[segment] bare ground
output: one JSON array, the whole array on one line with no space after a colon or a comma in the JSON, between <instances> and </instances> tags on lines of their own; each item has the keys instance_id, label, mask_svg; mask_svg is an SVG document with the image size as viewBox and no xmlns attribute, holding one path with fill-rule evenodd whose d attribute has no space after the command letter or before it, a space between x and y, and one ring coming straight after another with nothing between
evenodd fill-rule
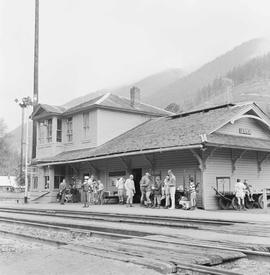
<instances>
[{"instance_id":1,"label":"bare ground","mask_svg":"<svg viewBox=\"0 0 270 275\"><path fill-rule=\"evenodd\" d=\"M133 264L110 260L85 254L38 243L25 241L20 239L13 238L0 235L0 274L3 275L44 275L64 275L82 274L99 275L135 275L139 274L156 275L160 274L155 271L138 266Z\"/></svg>"}]
</instances>

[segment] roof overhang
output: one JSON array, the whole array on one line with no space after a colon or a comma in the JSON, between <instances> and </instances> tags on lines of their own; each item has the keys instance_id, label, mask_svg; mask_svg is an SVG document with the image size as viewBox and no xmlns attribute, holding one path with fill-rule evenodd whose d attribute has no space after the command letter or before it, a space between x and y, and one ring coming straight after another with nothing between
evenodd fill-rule
<instances>
[{"instance_id":1,"label":"roof overhang","mask_svg":"<svg viewBox=\"0 0 270 275\"><path fill-rule=\"evenodd\" d=\"M131 110L133 109L121 108L113 107L100 104L93 104L93 105L85 107L83 107L77 110L69 110L63 113L62 116L65 117L73 115L79 113L93 110L94 109L102 109L106 110L122 112L126 113L130 113L147 115L159 117L164 116L170 116L170 114L164 112L164 114L151 112L143 111L137 109Z\"/></svg>"},{"instance_id":2,"label":"roof overhang","mask_svg":"<svg viewBox=\"0 0 270 275\"><path fill-rule=\"evenodd\" d=\"M209 135L217 131L224 126L229 123L233 123L232 124L236 121L243 118L251 118L259 121L264 124L269 128L270 128L270 118L260 109L256 103L253 103L249 105L236 115L230 119L226 121L222 124L217 127L218 128L212 129L212 131L207 135ZM252 115L246 115L248 114L245 114L251 110L253 110L257 115L258 116Z\"/></svg>"},{"instance_id":3,"label":"roof overhang","mask_svg":"<svg viewBox=\"0 0 270 275\"><path fill-rule=\"evenodd\" d=\"M236 149L251 151L266 152L270 152L270 148L251 147L247 146L232 145L219 143L208 142L204 144L206 145L205 146L221 148Z\"/></svg>"},{"instance_id":4,"label":"roof overhang","mask_svg":"<svg viewBox=\"0 0 270 275\"><path fill-rule=\"evenodd\" d=\"M173 151L184 150L200 148L203 148L202 144L193 144L195 145L181 146L176 146L172 147L160 148L144 150L128 152L118 153L107 155L99 156L95 156L87 158L78 159L63 161L55 161L39 163L34 166L36 166L40 167L45 166L74 163L84 162L91 161L99 160L108 159L126 156L131 156L147 154L154 153L159 153Z\"/></svg>"}]
</instances>

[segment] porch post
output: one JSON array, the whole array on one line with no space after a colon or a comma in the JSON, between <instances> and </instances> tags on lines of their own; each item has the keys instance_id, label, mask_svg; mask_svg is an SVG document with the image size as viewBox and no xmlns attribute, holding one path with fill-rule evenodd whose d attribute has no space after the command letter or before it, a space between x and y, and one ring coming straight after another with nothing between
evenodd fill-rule
<instances>
[{"instance_id":1,"label":"porch post","mask_svg":"<svg viewBox=\"0 0 270 275\"><path fill-rule=\"evenodd\" d=\"M54 166L49 166L49 190L51 193L54 189L54 173L55 175L54 170Z\"/></svg>"},{"instance_id":2,"label":"porch post","mask_svg":"<svg viewBox=\"0 0 270 275\"><path fill-rule=\"evenodd\" d=\"M54 143L56 142L57 134L57 117L53 117L52 120L52 142Z\"/></svg>"},{"instance_id":3,"label":"porch post","mask_svg":"<svg viewBox=\"0 0 270 275\"><path fill-rule=\"evenodd\" d=\"M44 191L45 181L45 167L41 167L39 168L38 166L38 188L37 188L39 192Z\"/></svg>"}]
</instances>

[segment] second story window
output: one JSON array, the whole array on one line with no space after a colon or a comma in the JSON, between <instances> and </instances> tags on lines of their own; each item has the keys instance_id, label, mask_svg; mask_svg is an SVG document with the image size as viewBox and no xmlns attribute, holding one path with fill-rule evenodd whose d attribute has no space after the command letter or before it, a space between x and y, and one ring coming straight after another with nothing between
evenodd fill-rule
<instances>
[{"instance_id":1,"label":"second story window","mask_svg":"<svg viewBox=\"0 0 270 275\"><path fill-rule=\"evenodd\" d=\"M73 138L73 130L72 121L72 117L68 117L70 118L67 118L67 140L68 142L72 142Z\"/></svg>"},{"instance_id":2,"label":"second story window","mask_svg":"<svg viewBox=\"0 0 270 275\"><path fill-rule=\"evenodd\" d=\"M62 142L62 121L61 119L57 119L57 126L56 141L58 142Z\"/></svg>"},{"instance_id":3,"label":"second story window","mask_svg":"<svg viewBox=\"0 0 270 275\"><path fill-rule=\"evenodd\" d=\"M46 122L47 132L47 140L48 144L50 142L52 142L52 119L48 119Z\"/></svg>"},{"instance_id":4,"label":"second story window","mask_svg":"<svg viewBox=\"0 0 270 275\"><path fill-rule=\"evenodd\" d=\"M39 137L38 135L39 140L39 144L43 144L45 141L45 129L44 124L43 122L39 122L39 129L38 127L39 133L38 131Z\"/></svg>"},{"instance_id":5,"label":"second story window","mask_svg":"<svg viewBox=\"0 0 270 275\"><path fill-rule=\"evenodd\" d=\"M84 114L83 112L83 126L84 138L88 138L89 136L89 112L85 112Z\"/></svg>"}]
</instances>

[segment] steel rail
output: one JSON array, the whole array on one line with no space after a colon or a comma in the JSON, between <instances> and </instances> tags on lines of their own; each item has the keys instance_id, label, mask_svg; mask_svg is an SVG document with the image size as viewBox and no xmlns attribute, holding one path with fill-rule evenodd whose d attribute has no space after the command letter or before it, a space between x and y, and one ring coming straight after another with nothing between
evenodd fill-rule
<instances>
[{"instance_id":1,"label":"steel rail","mask_svg":"<svg viewBox=\"0 0 270 275\"><path fill-rule=\"evenodd\" d=\"M206 244L196 243L197 242L182 241L178 240L177 242L169 240L143 239L147 236L156 235L148 232L129 230L103 227L74 224L70 224L58 222L48 221L35 221L21 218L7 217L0 217L0 221L5 222L21 224L33 226L63 230L67 230L75 232L85 233L89 233L93 236L105 237L110 238L118 239L131 238L135 238L160 243L180 245L184 245L203 248L216 249L231 251L239 252L243 253L249 257L253 257L254 258L258 257L263 258L270 258L270 252L258 251L253 250L236 248L228 246Z\"/></svg>"},{"instance_id":2,"label":"steel rail","mask_svg":"<svg viewBox=\"0 0 270 275\"><path fill-rule=\"evenodd\" d=\"M65 210L54 209L50 210L42 209L26 208L22 209L22 208L0 208L0 212L9 212L16 213L31 214L36 215L34 214L53 216L59 215L59 214L72 217L73 218L79 217L82 218L83 216L90 217L101 217L118 218L122 218L129 219L135 222L141 219L146 220L152 221L156 221L160 222L160 221L184 223L193 223L209 225L232 225L238 223L242 224L243 223L245 224L247 222L235 221L231 221L212 219L214 220L208 219L186 218L177 217L155 216L147 215L129 214L115 213L97 212L87 211Z\"/></svg>"},{"instance_id":3,"label":"steel rail","mask_svg":"<svg viewBox=\"0 0 270 275\"><path fill-rule=\"evenodd\" d=\"M159 266L156 265L157 261L156 259L151 259L151 258L146 261L137 255L130 255L133 259L133 263L144 266L148 268L154 269L160 273L165 274L171 273L175 273L179 271L189 271L198 272L198 274L225 275L241 275L238 273L214 267L210 267L196 264L181 263L169 262L165 262L159 261ZM105 254L100 250L90 246L78 244L69 246L69 242L55 240L48 238L41 237L15 232L0 229L0 233L8 235L13 235L20 238L28 240L33 240L39 242L43 242L49 245L54 245L58 247L66 248L70 250L86 253L105 258L121 261L127 261L126 258L121 257L121 251L117 256L113 253L109 253L107 250ZM13 219L9 222L14 222L25 225L32 226L44 227L52 229L61 230L67 230L68 227L55 226L42 224L34 222L18 221ZM105 234L106 235L112 235L119 238L127 237L127 235L123 235L119 234L104 232L95 232L99 235ZM2 219L2 217L0 221L8 222L9 219ZM80 230L76 232L85 233L85 230Z\"/></svg>"},{"instance_id":4,"label":"steel rail","mask_svg":"<svg viewBox=\"0 0 270 275\"><path fill-rule=\"evenodd\" d=\"M0 217L0 222L15 223L15 224L26 225L32 226L39 227L62 230L68 230L72 232L90 233L91 234L96 236L99 235L110 237L118 238L128 238L141 237L149 235L153 235L151 233L139 231L112 228L93 226L84 225L76 224L70 224L58 222L46 221L36 221L19 218L9 217Z\"/></svg>"}]
</instances>

